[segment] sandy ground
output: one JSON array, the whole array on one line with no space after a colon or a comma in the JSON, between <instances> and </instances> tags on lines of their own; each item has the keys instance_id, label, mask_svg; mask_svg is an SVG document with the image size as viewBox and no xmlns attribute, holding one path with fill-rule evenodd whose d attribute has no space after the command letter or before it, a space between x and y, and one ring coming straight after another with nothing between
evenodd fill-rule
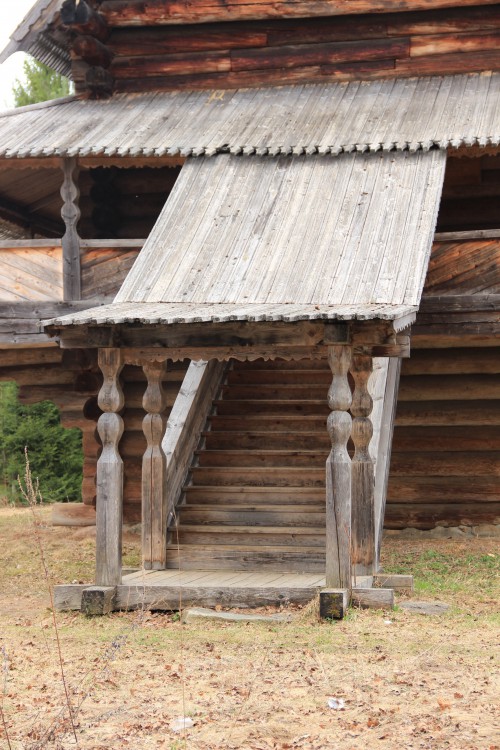
<instances>
[{"instance_id":1,"label":"sandy ground","mask_svg":"<svg viewBox=\"0 0 500 750\"><path fill-rule=\"evenodd\" d=\"M452 605L446 614L430 617L396 611L352 611L342 623L317 623L313 607L294 611L291 624L179 624L178 615L140 612L87 619L78 613L58 614L57 625L68 697L72 707L74 734L71 727L49 598L29 511L0 509L0 621L2 720L0 724L0 746L11 749L74 748L106 750L156 748L209 750L217 748L283 749L288 748L370 749L499 750L497 671L498 616L496 611L499 552L497 540L389 541L384 552L386 569L416 573L418 587L412 598L445 601ZM52 582L91 580L94 550L93 531L56 529L46 525L49 511L42 510L40 535ZM133 563L137 555L137 539L131 536L125 542L126 560ZM184 715L194 724L187 731L173 731L173 722ZM328 699L343 698L344 710L329 709Z\"/></svg>"}]
</instances>

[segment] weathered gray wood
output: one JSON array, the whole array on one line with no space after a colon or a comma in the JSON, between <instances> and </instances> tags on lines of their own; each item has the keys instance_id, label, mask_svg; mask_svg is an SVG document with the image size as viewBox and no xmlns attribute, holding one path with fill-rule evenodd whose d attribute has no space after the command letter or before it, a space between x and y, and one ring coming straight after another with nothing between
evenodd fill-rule
<instances>
[{"instance_id":1,"label":"weathered gray wood","mask_svg":"<svg viewBox=\"0 0 500 750\"><path fill-rule=\"evenodd\" d=\"M353 417L352 434L355 450L352 462L352 538L351 545L353 566L358 575L372 575L375 556L375 532L374 489L375 485L374 462L369 451L369 445L374 431L370 417L373 405L373 401L368 389L368 384L372 371L372 357L363 355L354 355L350 370L355 386L352 400L351 413Z\"/></svg>"},{"instance_id":2,"label":"weathered gray wood","mask_svg":"<svg viewBox=\"0 0 500 750\"><path fill-rule=\"evenodd\" d=\"M374 587L386 588L396 590L413 591L414 585L414 575L383 573L378 573L373 576L373 583Z\"/></svg>"},{"instance_id":3,"label":"weathered gray wood","mask_svg":"<svg viewBox=\"0 0 500 750\"><path fill-rule=\"evenodd\" d=\"M172 585L167 586L157 585L144 585L139 578L137 585L118 585L116 589L114 608L120 610L131 610L143 607L155 610L176 611L181 607L196 606L213 607L217 606L249 608L285 605L289 603L306 604L316 597L320 587L268 586L245 587L213 586ZM90 586L74 584L54 586L54 606L58 611L80 610L83 592Z\"/></svg>"},{"instance_id":4,"label":"weathered gray wood","mask_svg":"<svg viewBox=\"0 0 500 750\"><path fill-rule=\"evenodd\" d=\"M351 599L351 603L353 607L383 609L394 609L394 590L387 588L356 588L352 588Z\"/></svg>"},{"instance_id":5,"label":"weathered gray wood","mask_svg":"<svg viewBox=\"0 0 500 750\"><path fill-rule=\"evenodd\" d=\"M319 614L321 619L343 619L347 612L349 604L349 591L346 589L322 589L319 594Z\"/></svg>"},{"instance_id":6,"label":"weathered gray wood","mask_svg":"<svg viewBox=\"0 0 500 750\"><path fill-rule=\"evenodd\" d=\"M163 444L167 465L166 476L167 518L171 515L179 499L194 451L197 445L213 400L220 385L225 365L215 360L208 362L191 362L168 420Z\"/></svg>"},{"instance_id":7,"label":"weathered gray wood","mask_svg":"<svg viewBox=\"0 0 500 750\"><path fill-rule=\"evenodd\" d=\"M81 300L80 256L80 240L77 229L77 225L80 217L80 210L78 205L79 195L79 189L77 183L78 173L76 157L62 159L62 168L64 176L63 184L61 188L61 195L63 202L61 213L66 229L62 239L63 257L63 292L65 301Z\"/></svg>"},{"instance_id":8,"label":"weathered gray wood","mask_svg":"<svg viewBox=\"0 0 500 750\"><path fill-rule=\"evenodd\" d=\"M330 588L351 589L351 461L346 447L351 433L351 418L347 411L351 405L352 397L347 375L351 362L351 348L344 346L333 346L328 348L328 361L333 375L332 383L328 392L328 404L332 412L328 417L327 426L332 446L326 465L326 585Z\"/></svg>"},{"instance_id":9,"label":"weathered gray wood","mask_svg":"<svg viewBox=\"0 0 500 750\"><path fill-rule=\"evenodd\" d=\"M81 612L88 616L96 616L109 614L113 611L114 605L115 587L103 586L93 586L83 590L81 600Z\"/></svg>"},{"instance_id":10,"label":"weathered gray wood","mask_svg":"<svg viewBox=\"0 0 500 750\"><path fill-rule=\"evenodd\" d=\"M122 548L123 479L124 475L123 463L118 449L118 445L123 432L123 420L119 413L124 405L124 397L118 377L124 365L120 349L100 349L98 356L98 363L104 378L98 399L99 408L104 412L99 419L97 429L102 442L102 452L97 463L96 488L96 584L102 586L112 586L121 582Z\"/></svg>"},{"instance_id":11,"label":"weathered gray wood","mask_svg":"<svg viewBox=\"0 0 500 750\"><path fill-rule=\"evenodd\" d=\"M388 367L378 447L375 468L374 504L375 526L375 553L373 565L373 573L378 570L381 546L390 467L390 462L397 402L397 397L400 377L401 365L401 359L390 359Z\"/></svg>"},{"instance_id":12,"label":"weathered gray wood","mask_svg":"<svg viewBox=\"0 0 500 750\"><path fill-rule=\"evenodd\" d=\"M146 412L143 422L143 430L147 443L142 463L142 548L143 564L145 569L164 569L166 563L167 511L165 479L166 473L166 460L162 445L166 423L163 413L166 406L166 394L163 388L162 381L166 365L165 361L145 363L143 369L147 379L147 387L143 397L143 407Z\"/></svg>"}]
</instances>

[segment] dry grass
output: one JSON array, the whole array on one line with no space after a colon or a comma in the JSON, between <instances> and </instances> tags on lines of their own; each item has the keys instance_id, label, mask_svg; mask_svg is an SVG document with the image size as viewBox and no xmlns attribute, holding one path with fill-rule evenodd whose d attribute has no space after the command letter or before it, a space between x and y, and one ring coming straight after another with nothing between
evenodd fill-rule
<instances>
[{"instance_id":1,"label":"dry grass","mask_svg":"<svg viewBox=\"0 0 500 750\"><path fill-rule=\"evenodd\" d=\"M76 716L78 746L85 750L161 748L172 750L321 748L351 750L381 749L486 750L500 747L495 728L494 644L498 641L495 568L499 561L497 542L483 539L464 542L438 541L419 542L390 540L385 549L385 569L416 573L418 590L413 598L439 599L454 605L448 614L430 618L396 612L354 611L341 624L317 623L311 610L302 612L291 625L182 625L171 615L123 613L89 620L76 613L58 615L60 637L72 703L80 707ZM66 749L76 746L63 712L65 703L50 612L27 510L2 508L0 512L0 617L2 656L3 709L13 750L40 746ZM46 527L40 529L53 582L92 580L94 560L93 532ZM185 693L186 712L196 723L184 736L171 732L170 721L182 715L182 685ZM129 536L125 545L127 562L133 563L137 555L137 538ZM345 698L345 711L328 709L327 700L332 696ZM42 519L48 520L49 510L42 510Z\"/></svg>"}]
</instances>

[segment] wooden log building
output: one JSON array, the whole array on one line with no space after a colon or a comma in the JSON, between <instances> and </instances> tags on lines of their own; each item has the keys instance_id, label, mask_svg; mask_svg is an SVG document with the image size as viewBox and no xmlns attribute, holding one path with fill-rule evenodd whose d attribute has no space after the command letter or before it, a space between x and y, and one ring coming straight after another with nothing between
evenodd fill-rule
<instances>
[{"instance_id":1,"label":"wooden log building","mask_svg":"<svg viewBox=\"0 0 500 750\"><path fill-rule=\"evenodd\" d=\"M358 603L390 603L392 591L375 594L383 529L495 524L500 516L500 51L500 4L483 0L332 0L283 2L128 0L38 0L0 58L24 49L74 80L74 96L0 114L0 218L12 228L0 241L0 379L16 380L25 403L51 398L61 409L62 424L82 429L84 450L83 502L97 509L96 590L81 585L57 587L58 607L76 608L102 596L103 608L149 604L176 609L181 585L184 601L238 605L306 601L325 586L338 592L324 606L342 610L349 595ZM123 521L142 521L143 570L122 576L121 539Z\"/></svg>"}]
</instances>

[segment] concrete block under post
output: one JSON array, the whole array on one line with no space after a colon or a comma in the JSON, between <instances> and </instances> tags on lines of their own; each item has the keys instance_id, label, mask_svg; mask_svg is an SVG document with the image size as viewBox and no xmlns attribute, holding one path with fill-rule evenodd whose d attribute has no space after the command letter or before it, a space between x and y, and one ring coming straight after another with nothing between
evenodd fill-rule
<instances>
[{"instance_id":1,"label":"concrete block under post","mask_svg":"<svg viewBox=\"0 0 500 750\"><path fill-rule=\"evenodd\" d=\"M347 589L324 589L320 591L319 600L319 611L321 619L343 619L347 612L349 601L349 593Z\"/></svg>"},{"instance_id":2,"label":"concrete block under post","mask_svg":"<svg viewBox=\"0 0 500 750\"><path fill-rule=\"evenodd\" d=\"M114 599L115 599L116 587L98 586L94 586L85 589L82 593L81 611L88 616L92 616L109 614L113 611Z\"/></svg>"}]
</instances>

